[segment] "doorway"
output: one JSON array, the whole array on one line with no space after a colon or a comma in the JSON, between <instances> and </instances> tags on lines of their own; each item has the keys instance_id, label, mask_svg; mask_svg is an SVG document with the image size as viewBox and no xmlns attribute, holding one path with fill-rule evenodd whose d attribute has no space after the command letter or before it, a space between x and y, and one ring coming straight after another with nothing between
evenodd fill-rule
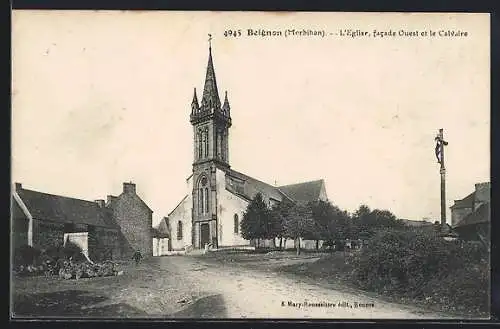
<instances>
[{"instance_id":1,"label":"doorway","mask_svg":"<svg viewBox=\"0 0 500 329\"><path fill-rule=\"evenodd\" d=\"M203 223L200 227L201 232L200 235L200 241L201 245L200 248L204 248L206 243L207 244L210 243L210 233L209 224L207 223Z\"/></svg>"}]
</instances>

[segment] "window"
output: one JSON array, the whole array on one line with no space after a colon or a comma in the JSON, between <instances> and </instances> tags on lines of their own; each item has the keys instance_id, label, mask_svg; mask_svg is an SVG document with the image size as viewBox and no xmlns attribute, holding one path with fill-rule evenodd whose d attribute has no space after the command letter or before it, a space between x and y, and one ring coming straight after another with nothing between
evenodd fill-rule
<instances>
[{"instance_id":1,"label":"window","mask_svg":"<svg viewBox=\"0 0 500 329\"><path fill-rule=\"evenodd\" d=\"M203 155L203 151L202 146L203 148L202 139L202 134L200 129L197 134L198 152L198 159L201 159Z\"/></svg>"},{"instance_id":2,"label":"window","mask_svg":"<svg viewBox=\"0 0 500 329\"><path fill-rule=\"evenodd\" d=\"M208 157L209 142L208 141L208 128L205 128L204 137L205 146L204 144L205 150L205 157Z\"/></svg>"},{"instance_id":3,"label":"window","mask_svg":"<svg viewBox=\"0 0 500 329\"><path fill-rule=\"evenodd\" d=\"M225 132L221 131L220 138L221 157L222 160L225 160L224 143L224 133Z\"/></svg>"},{"instance_id":4,"label":"window","mask_svg":"<svg viewBox=\"0 0 500 329\"><path fill-rule=\"evenodd\" d=\"M206 176L204 176L200 179L198 189L198 203L199 213L201 214L205 214L209 212L209 201L208 184L208 180Z\"/></svg>"},{"instance_id":5,"label":"window","mask_svg":"<svg viewBox=\"0 0 500 329\"><path fill-rule=\"evenodd\" d=\"M180 221L178 221L177 232L177 240L182 240L183 238L183 231L182 222Z\"/></svg>"},{"instance_id":6,"label":"window","mask_svg":"<svg viewBox=\"0 0 500 329\"><path fill-rule=\"evenodd\" d=\"M209 202L208 187L205 187L205 213L209 213Z\"/></svg>"},{"instance_id":7,"label":"window","mask_svg":"<svg viewBox=\"0 0 500 329\"><path fill-rule=\"evenodd\" d=\"M200 188L198 192L199 209L199 212L200 214L203 213L204 200L203 195L204 197L203 188Z\"/></svg>"},{"instance_id":8,"label":"window","mask_svg":"<svg viewBox=\"0 0 500 329\"><path fill-rule=\"evenodd\" d=\"M239 218L237 214L234 214L234 233L237 234L239 233Z\"/></svg>"}]
</instances>

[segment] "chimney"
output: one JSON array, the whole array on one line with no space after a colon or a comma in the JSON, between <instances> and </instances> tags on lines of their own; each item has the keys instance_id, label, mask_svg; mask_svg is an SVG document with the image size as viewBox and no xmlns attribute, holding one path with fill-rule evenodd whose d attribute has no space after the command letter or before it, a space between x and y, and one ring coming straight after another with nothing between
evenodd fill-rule
<instances>
[{"instance_id":1,"label":"chimney","mask_svg":"<svg viewBox=\"0 0 500 329\"><path fill-rule=\"evenodd\" d=\"M108 205L112 203L116 198L116 196L111 195L107 195L107 203Z\"/></svg>"},{"instance_id":2,"label":"chimney","mask_svg":"<svg viewBox=\"0 0 500 329\"><path fill-rule=\"evenodd\" d=\"M15 184L15 191L18 191L22 189L22 184L17 182Z\"/></svg>"},{"instance_id":3,"label":"chimney","mask_svg":"<svg viewBox=\"0 0 500 329\"><path fill-rule=\"evenodd\" d=\"M490 202L490 194L491 184L490 182L487 182L483 183L479 183L475 184L475 209L480 205L483 203Z\"/></svg>"},{"instance_id":4,"label":"chimney","mask_svg":"<svg viewBox=\"0 0 500 329\"><path fill-rule=\"evenodd\" d=\"M95 201L100 208L104 208L105 204L104 200L100 199L96 200Z\"/></svg>"},{"instance_id":5,"label":"chimney","mask_svg":"<svg viewBox=\"0 0 500 329\"><path fill-rule=\"evenodd\" d=\"M126 183L127 182L123 183L123 192L126 193L131 193L135 194L136 192L136 185L134 183L130 182Z\"/></svg>"}]
</instances>

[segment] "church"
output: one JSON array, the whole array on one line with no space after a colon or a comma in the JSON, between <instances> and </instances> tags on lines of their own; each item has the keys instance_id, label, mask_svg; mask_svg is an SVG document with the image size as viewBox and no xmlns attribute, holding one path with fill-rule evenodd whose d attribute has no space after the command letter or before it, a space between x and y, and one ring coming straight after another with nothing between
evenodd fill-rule
<instances>
[{"instance_id":1,"label":"church","mask_svg":"<svg viewBox=\"0 0 500 329\"><path fill-rule=\"evenodd\" d=\"M202 249L208 244L213 248L225 248L251 246L251 242L241 237L240 222L247 207L257 193L261 193L265 202L271 207L286 199L296 202L328 200L323 179L278 187L258 180L231 168L229 161L229 130L232 125L230 105L226 91L222 103L219 94L212 56L212 48L210 44L204 86L200 103L195 88L191 105L190 122L193 128L193 158L192 173L186 180L187 187L186 194L175 208L168 214L167 219L170 235L170 250Z\"/></svg>"}]
</instances>

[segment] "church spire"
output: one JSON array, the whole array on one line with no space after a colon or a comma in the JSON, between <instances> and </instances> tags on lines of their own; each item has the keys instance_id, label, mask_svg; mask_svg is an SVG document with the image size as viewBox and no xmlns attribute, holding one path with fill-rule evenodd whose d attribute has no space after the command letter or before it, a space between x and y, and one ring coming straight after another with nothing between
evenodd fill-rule
<instances>
[{"instance_id":1,"label":"church spire","mask_svg":"<svg viewBox=\"0 0 500 329\"><path fill-rule=\"evenodd\" d=\"M223 113L226 113L224 114L229 115L230 109L229 101L228 100L227 91L225 91L225 95L224 102L222 108Z\"/></svg>"},{"instance_id":2,"label":"church spire","mask_svg":"<svg viewBox=\"0 0 500 329\"><path fill-rule=\"evenodd\" d=\"M199 111L199 105L197 97L196 88L194 88L194 93L192 103L191 102L192 112L193 114Z\"/></svg>"},{"instance_id":3,"label":"church spire","mask_svg":"<svg viewBox=\"0 0 500 329\"><path fill-rule=\"evenodd\" d=\"M209 55L205 81L202 99L201 104L202 109L205 110L219 109L221 105L217 86L215 74L212 57L211 46L211 36L209 33Z\"/></svg>"}]
</instances>

